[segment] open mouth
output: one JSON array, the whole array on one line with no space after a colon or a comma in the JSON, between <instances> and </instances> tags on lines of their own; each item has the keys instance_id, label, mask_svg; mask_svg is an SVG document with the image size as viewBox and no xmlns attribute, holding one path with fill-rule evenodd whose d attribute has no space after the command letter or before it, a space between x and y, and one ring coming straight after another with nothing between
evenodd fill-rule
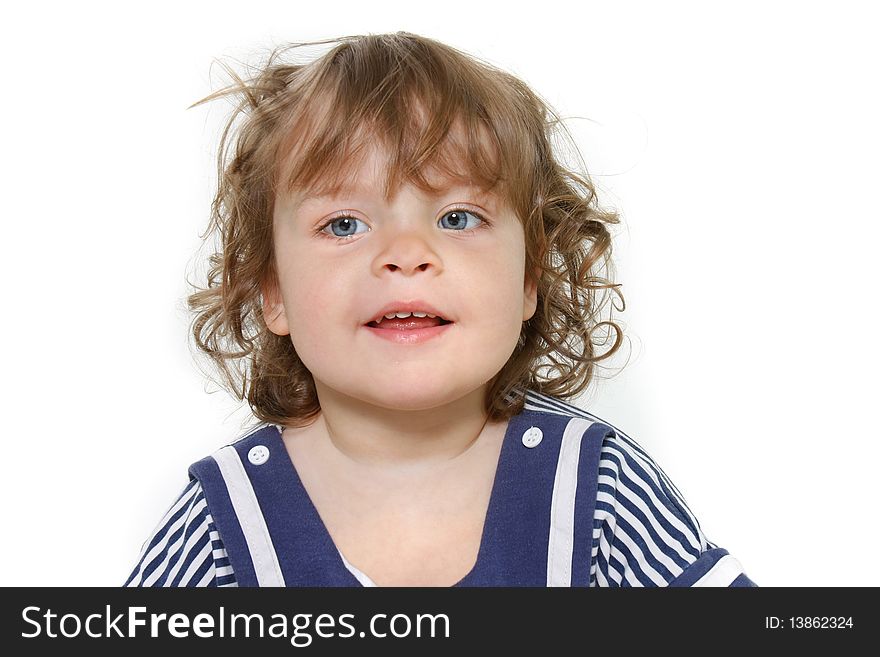
<instances>
[{"instance_id":1,"label":"open mouth","mask_svg":"<svg viewBox=\"0 0 880 657\"><path fill-rule=\"evenodd\" d=\"M365 325L372 328L402 331L424 329L451 324L452 322L441 317L421 317L412 316L404 318L394 318L390 319L383 317L378 321L371 321Z\"/></svg>"}]
</instances>

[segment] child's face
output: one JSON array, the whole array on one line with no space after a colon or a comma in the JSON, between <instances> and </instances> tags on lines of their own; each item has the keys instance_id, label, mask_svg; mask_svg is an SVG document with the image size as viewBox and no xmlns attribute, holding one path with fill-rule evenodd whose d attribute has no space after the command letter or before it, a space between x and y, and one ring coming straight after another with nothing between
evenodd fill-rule
<instances>
[{"instance_id":1,"label":"child's face","mask_svg":"<svg viewBox=\"0 0 880 657\"><path fill-rule=\"evenodd\" d=\"M531 317L536 310L536 286L526 277L524 231L516 215L497 198L481 199L474 189L444 189L436 199L413 186L403 185L387 205L380 190L386 163L377 149L372 150L352 183L362 189L337 198L309 199L297 207L297 197L279 195L274 206L274 235L279 291L265 290L264 316L270 330L279 335L290 334L298 355L314 377L318 394L335 392L390 410L423 410L450 403L482 387L499 372L515 348L523 321ZM452 323L432 338L416 344L400 343L378 337L375 330L367 327L390 302L413 300L425 301ZM343 210L348 218L327 223ZM464 209L469 213L449 216L452 211ZM487 219L484 226L472 211Z\"/></svg>"}]
</instances>

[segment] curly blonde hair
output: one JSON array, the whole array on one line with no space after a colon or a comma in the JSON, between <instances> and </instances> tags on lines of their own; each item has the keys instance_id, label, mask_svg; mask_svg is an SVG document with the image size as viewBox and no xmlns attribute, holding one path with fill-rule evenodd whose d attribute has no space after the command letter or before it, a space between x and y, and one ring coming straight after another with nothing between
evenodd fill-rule
<instances>
[{"instance_id":1,"label":"curly blonde hair","mask_svg":"<svg viewBox=\"0 0 880 657\"><path fill-rule=\"evenodd\" d=\"M321 194L336 190L348 177L355 154L370 138L383 141L391 155L384 189L387 198L402 179L434 193L423 174L430 167L498 191L523 224L526 248L526 271L537 273L538 309L522 326L518 343L506 364L489 383L484 405L491 421L505 419L522 412L527 388L564 399L578 396L593 380L595 364L617 352L624 334L617 322L599 319L611 291L623 301L620 285L598 275L613 270L609 224L619 223L618 213L600 209L589 176L569 170L557 160L551 143L558 127L568 131L552 108L517 77L433 39L406 32L288 44L271 50L267 61L245 80L223 63L234 82L191 106L225 96L239 100L223 130L217 157L218 182L208 229L200 238L216 237L206 284L187 296L195 342L221 376L220 385L241 400L246 398L254 415L264 422L290 426L306 426L321 412L313 378L298 356L290 337L276 335L267 328L262 312L264 287L277 285L272 223L275 194L300 190ZM323 55L303 64L282 60L295 47L338 44ZM597 355L593 335L600 326L615 332L613 345ZM453 137L452 126L464 126L464 145Z\"/></svg>"}]
</instances>

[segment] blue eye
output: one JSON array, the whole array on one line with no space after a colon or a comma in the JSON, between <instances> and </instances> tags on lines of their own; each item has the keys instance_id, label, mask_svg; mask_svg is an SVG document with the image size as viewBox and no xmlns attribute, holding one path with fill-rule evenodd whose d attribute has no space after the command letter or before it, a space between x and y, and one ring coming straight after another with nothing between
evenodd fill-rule
<instances>
[{"instance_id":1,"label":"blue eye","mask_svg":"<svg viewBox=\"0 0 880 657\"><path fill-rule=\"evenodd\" d=\"M333 236L340 238L348 238L358 233L350 231L355 227L355 223L361 220L349 215L341 215L330 220L321 228L321 232L326 233L326 229L331 228ZM339 227L341 232L337 233L337 231L333 228L337 226ZM363 232L367 231L359 231Z\"/></svg>"},{"instance_id":2,"label":"blue eye","mask_svg":"<svg viewBox=\"0 0 880 657\"><path fill-rule=\"evenodd\" d=\"M467 216L469 215L476 218L480 223L484 222L481 216L475 213L461 208L456 208L444 214L440 220L441 226L445 217L450 217L449 227L455 230L464 230L470 228L474 228L474 226L468 227L467 224Z\"/></svg>"}]
</instances>

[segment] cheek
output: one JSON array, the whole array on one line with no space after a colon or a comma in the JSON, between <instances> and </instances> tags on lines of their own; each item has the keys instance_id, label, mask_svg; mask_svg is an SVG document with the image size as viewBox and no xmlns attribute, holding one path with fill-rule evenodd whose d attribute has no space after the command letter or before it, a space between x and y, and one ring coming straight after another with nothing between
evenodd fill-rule
<instances>
[{"instance_id":1,"label":"cheek","mask_svg":"<svg viewBox=\"0 0 880 657\"><path fill-rule=\"evenodd\" d=\"M325 274L317 267L305 260L299 259L296 264L289 266L284 273L284 299L286 312L292 335L297 346L297 339L302 340L314 333L322 331L321 327L327 323L332 313L333 302L338 300L342 293L341 286L332 277Z\"/></svg>"},{"instance_id":2,"label":"cheek","mask_svg":"<svg viewBox=\"0 0 880 657\"><path fill-rule=\"evenodd\" d=\"M522 325L524 261L505 253L499 256L485 260L479 272L471 274L469 283L470 299L467 303L471 313L488 334L496 334L500 339L512 336L518 337Z\"/></svg>"},{"instance_id":3,"label":"cheek","mask_svg":"<svg viewBox=\"0 0 880 657\"><path fill-rule=\"evenodd\" d=\"M485 302L497 308L504 314L516 314L521 312L523 296L524 254L519 252L523 248L522 244L511 238L505 249L486 255L483 260L481 273L472 277L475 282L483 290L480 294Z\"/></svg>"}]
</instances>

